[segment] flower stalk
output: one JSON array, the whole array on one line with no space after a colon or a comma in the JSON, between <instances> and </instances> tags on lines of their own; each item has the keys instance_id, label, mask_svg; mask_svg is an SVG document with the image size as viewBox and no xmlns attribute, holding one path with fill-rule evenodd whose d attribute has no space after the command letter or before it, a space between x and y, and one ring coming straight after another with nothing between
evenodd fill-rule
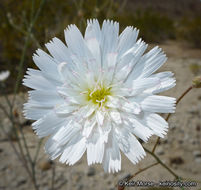
<instances>
[{"instance_id":1,"label":"flower stalk","mask_svg":"<svg viewBox=\"0 0 201 190\"><path fill-rule=\"evenodd\" d=\"M183 99L186 94L190 92L193 88L191 85L190 87L185 90L177 100L176 103L176 105ZM152 148L152 153L154 153L156 149L156 148L160 141L160 137L158 137L155 144L154 145L153 150ZM171 113L169 113L166 118L165 120L168 121L171 115Z\"/></svg>"}]
</instances>

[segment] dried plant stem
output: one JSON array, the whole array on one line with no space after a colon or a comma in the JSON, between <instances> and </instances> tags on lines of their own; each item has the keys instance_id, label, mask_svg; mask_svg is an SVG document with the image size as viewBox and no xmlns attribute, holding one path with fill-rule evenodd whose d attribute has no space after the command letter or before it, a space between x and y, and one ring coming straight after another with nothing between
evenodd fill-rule
<instances>
[{"instance_id":1,"label":"dried plant stem","mask_svg":"<svg viewBox=\"0 0 201 190\"><path fill-rule=\"evenodd\" d=\"M135 177L142 172L147 170L152 167L160 163L157 162L155 163L154 163L142 169L141 169L130 177L127 179L129 180L133 178L134 177Z\"/></svg>"},{"instance_id":2,"label":"dried plant stem","mask_svg":"<svg viewBox=\"0 0 201 190\"><path fill-rule=\"evenodd\" d=\"M23 160L26 162L23 163L27 164L26 161L25 157L21 142L20 141L15 125L15 123L12 113L10 116L9 114L6 110L3 105L0 104L0 108L2 109L4 113L8 118L10 121L11 122L13 131L15 135L17 141L15 142L17 142L20 153L20 156L21 154ZM12 140L9 135L5 132L4 132L7 137L12 144ZM2 129L4 129L3 127L2 125ZM27 167L28 169L28 166Z\"/></svg>"},{"instance_id":3,"label":"dried plant stem","mask_svg":"<svg viewBox=\"0 0 201 190\"><path fill-rule=\"evenodd\" d=\"M139 170L139 171L127 178L125 179L128 181L135 177L139 174L149 169L150 168L151 168L156 165L160 163L157 162L155 163L154 163L146 167ZM124 187L117 185L118 186L118 190L124 190L125 187L123 186ZM124 178L123 180L125 180Z\"/></svg>"},{"instance_id":4,"label":"dried plant stem","mask_svg":"<svg viewBox=\"0 0 201 190\"><path fill-rule=\"evenodd\" d=\"M7 111L5 107L1 104L0 103L0 108L9 119L10 117L10 116Z\"/></svg>"},{"instance_id":5,"label":"dried plant stem","mask_svg":"<svg viewBox=\"0 0 201 190\"><path fill-rule=\"evenodd\" d=\"M150 151L144 147L145 151L151 155L155 158L157 162L170 172L176 179L182 179L180 177L167 166L161 161L159 157L155 155L152 151Z\"/></svg>"},{"instance_id":6,"label":"dried plant stem","mask_svg":"<svg viewBox=\"0 0 201 190\"><path fill-rule=\"evenodd\" d=\"M116 15L121 14L123 11L126 5L128 0L123 0L123 1L119 7L116 13Z\"/></svg>"},{"instance_id":7,"label":"dried plant stem","mask_svg":"<svg viewBox=\"0 0 201 190\"><path fill-rule=\"evenodd\" d=\"M24 152L23 154L21 149L20 148L20 153L18 152L12 140L5 130L3 126L1 126L1 128L4 134L8 139L10 144L14 151L14 152L18 158L19 160L25 168L25 169L27 172L33 183L36 190L38 190L38 186L36 184L32 174L27 164L26 157L25 159Z\"/></svg>"},{"instance_id":8,"label":"dried plant stem","mask_svg":"<svg viewBox=\"0 0 201 190\"><path fill-rule=\"evenodd\" d=\"M31 20L28 28L27 35L25 39L25 44L23 48L21 57L19 65L19 69L17 77L16 84L14 90L14 97L12 103L13 106L15 101L17 91L18 91L20 83L20 81L22 74L22 70L25 57L29 42L32 32L33 27L39 15L44 4L46 0L42 0L38 9L33 19ZM32 10L33 8L35 6L32 6Z\"/></svg>"},{"instance_id":9,"label":"dried plant stem","mask_svg":"<svg viewBox=\"0 0 201 190\"><path fill-rule=\"evenodd\" d=\"M191 85L190 87L186 89L178 99L177 98L176 105L177 105L187 93L191 91L193 87ZM160 138L161 137L158 137L156 142L152 150L152 153L154 153L158 144L159 144ZM170 119L171 113L169 113L166 118L165 120L168 121L169 117Z\"/></svg>"},{"instance_id":10,"label":"dried plant stem","mask_svg":"<svg viewBox=\"0 0 201 190\"><path fill-rule=\"evenodd\" d=\"M17 150L17 149L14 144L10 136L9 137L9 133L8 135L7 133L2 125L1 124L1 129L4 134L8 139L10 144L14 151L19 160L23 161L22 157L21 159L21 153L20 155L18 151Z\"/></svg>"},{"instance_id":11,"label":"dried plant stem","mask_svg":"<svg viewBox=\"0 0 201 190\"><path fill-rule=\"evenodd\" d=\"M22 140L23 140L25 147L28 158L29 162L32 163L32 161L28 147L25 136L24 137L24 133L22 129L22 126L19 126L19 130L22 136Z\"/></svg>"},{"instance_id":12,"label":"dried plant stem","mask_svg":"<svg viewBox=\"0 0 201 190\"><path fill-rule=\"evenodd\" d=\"M35 37L33 33L30 33L30 34L22 28L21 28L13 23L12 20L13 19L7 18L7 20L10 26L19 32L26 36L30 35L30 37L34 43L36 43L37 46L41 48L41 47L38 41Z\"/></svg>"},{"instance_id":13,"label":"dried plant stem","mask_svg":"<svg viewBox=\"0 0 201 190\"><path fill-rule=\"evenodd\" d=\"M27 172L31 179L36 190L39 190L39 188L36 181L35 170L36 161L37 159L41 144L39 142L34 159L32 160L27 143L22 127L19 123L19 131L22 138L20 141L20 139L16 127L17 124L14 117L13 116L13 110L15 103L16 95L19 89L19 87L21 83L20 81L22 77L24 60L25 60L25 56L27 51L30 40L31 39L35 40L35 38L33 34L32 35L32 30L37 19L39 15L46 0L41 0L39 7L34 15L35 1L36 0L32 0L32 4L30 18L30 22L29 22L27 31L21 28L14 24L11 17L8 17L8 21L9 23L12 27L26 35L25 40L25 44L24 44L19 64L19 68L15 85L14 90L14 95L12 101L10 101L5 95L5 99L9 107L9 113L4 106L0 104L0 109L2 109L4 113L8 118L10 121L12 125L12 133L13 131L17 140L16 142L19 150L18 151L12 140L8 133L3 129L5 128L1 127L8 139L14 151L18 158L22 163ZM25 155L27 155L28 159L29 160L27 160ZM23 147L25 147L25 153L24 152Z\"/></svg>"},{"instance_id":14,"label":"dried plant stem","mask_svg":"<svg viewBox=\"0 0 201 190\"><path fill-rule=\"evenodd\" d=\"M110 18L111 17L112 7L114 2L112 1L114 0L109 0L109 7L106 14L106 18Z\"/></svg>"},{"instance_id":15,"label":"dried plant stem","mask_svg":"<svg viewBox=\"0 0 201 190\"><path fill-rule=\"evenodd\" d=\"M29 150L26 139L24 135L24 133L22 129L22 126L19 126L19 130L21 134L24 145L28 159L28 162L31 166L32 176L32 180L35 186L36 188L37 186L37 185L35 173L35 164L32 160Z\"/></svg>"},{"instance_id":16,"label":"dried plant stem","mask_svg":"<svg viewBox=\"0 0 201 190\"><path fill-rule=\"evenodd\" d=\"M37 148L33 161L34 164L36 164L37 160L40 150L42 143L43 139L40 139L38 144Z\"/></svg>"},{"instance_id":17,"label":"dried plant stem","mask_svg":"<svg viewBox=\"0 0 201 190\"><path fill-rule=\"evenodd\" d=\"M56 167L53 161L52 168L52 175L51 186L51 190L55 190L54 189L55 175L55 171Z\"/></svg>"},{"instance_id":18,"label":"dried plant stem","mask_svg":"<svg viewBox=\"0 0 201 190\"><path fill-rule=\"evenodd\" d=\"M156 148L159 143L160 139L160 137L157 137L156 143L155 144L152 150L152 153L154 153Z\"/></svg>"}]
</instances>

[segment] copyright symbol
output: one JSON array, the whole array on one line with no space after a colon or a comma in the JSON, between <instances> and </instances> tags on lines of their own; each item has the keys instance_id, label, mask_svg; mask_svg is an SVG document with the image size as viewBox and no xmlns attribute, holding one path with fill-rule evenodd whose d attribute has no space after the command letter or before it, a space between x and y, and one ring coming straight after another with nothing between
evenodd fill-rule
<instances>
[{"instance_id":1,"label":"copyright symbol","mask_svg":"<svg viewBox=\"0 0 201 190\"><path fill-rule=\"evenodd\" d=\"M119 180L118 185L122 187L123 185L124 187L124 181L120 181Z\"/></svg>"}]
</instances>

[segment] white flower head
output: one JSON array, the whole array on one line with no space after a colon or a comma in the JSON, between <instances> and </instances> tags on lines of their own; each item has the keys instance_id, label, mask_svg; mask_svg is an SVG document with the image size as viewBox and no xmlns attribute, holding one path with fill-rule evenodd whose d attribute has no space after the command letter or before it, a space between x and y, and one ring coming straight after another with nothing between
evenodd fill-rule
<instances>
[{"instance_id":1,"label":"white flower head","mask_svg":"<svg viewBox=\"0 0 201 190\"><path fill-rule=\"evenodd\" d=\"M24 85L33 89L29 94L29 100L24 107L24 111L26 118L36 120L32 126L38 136L41 137L50 136L45 146L46 151L53 160L60 155L60 162L72 165L76 163L86 151L88 164L102 163L103 167L106 172L116 172L121 170L121 151L126 155L131 162L135 164L145 156L145 151L136 138L139 138L146 142L151 135L155 135L162 137L166 134L168 127L168 123L160 116L156 113L173 113L175 110L175 98L156 95L158 93L169 89L175 86L175 80L172 72L164 72L153 74L166 62L166 57L160 48L156 47L146 53L147 44L142 39L137 40L138 33L138 29L128 26L119 36L119 23L107 20L104 21L101 28L96 19L88 20L84 37L75 25L70 25L65 31L65 39L67 46L57 38L53 38L46 46L51 55L50 55L39 49L34 53L33 60L40 70L28 69L27 74L24 79Z\"/></svg>"},{"instance_id":2,"label":"white flower head","mask_svg":"<svg viewBox=\"0 0 201 190\"><path fill-rule=\"evenodd\" d=\"M0 74L0 81L4 81L9 77L10 73L7 69L6 71L1 71Z\"/></svg>"}]
</instances>

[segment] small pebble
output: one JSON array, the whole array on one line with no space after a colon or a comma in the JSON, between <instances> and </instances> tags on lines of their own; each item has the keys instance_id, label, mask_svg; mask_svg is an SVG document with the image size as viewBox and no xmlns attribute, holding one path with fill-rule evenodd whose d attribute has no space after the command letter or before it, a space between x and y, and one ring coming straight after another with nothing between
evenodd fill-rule
<instances>
[{"instance_id":1,"label":"small pebble","mask_svg":"<svg viewBox=\"0 0 201 190\"><path fill-rule=\"evenodd\" d=\"M44 160L46 161L41 161L38 166L42 171L44 171L49 170L52 166L52 162L48 160Z\"/></svg>"},{"instance_id":2,"label":"small pebble","mask_svg":"<svg viewBox=\"0 0 201 190\"><path fill-rule=\"evenodd\" d=\"M201 152L196 150L197 151L193 151L193 154L195 158L201 158Z\"/></svg>"},{"instance_id":3,"label":"small pebble","mask_svg":"<svg viewBox=\"0 0 201 190\"><path fill-rule=\"evenodd\" d=\"M17 181L18 179L17 186L18 187L26 183L26 179L25 178L21 176L21 177L18 178Z\"/></svg>"},{"instance_id":4,"label":"small pebble","mask_svg":"<svg viewBox=\"0 0 201 190\"><path fill-rule=\"evenodd\" d=\"M130 172L129 174L124 174L121 176L120 177L120 181L123 180L127 181L131 176Z\"/></svg>"},{"instance_id":5,"label":"small pebble","mask_svg":"<svg viewBox=\"0 0 201 190\"><path fill-rule=\"evenodd\" d=\"M94 176L96 173L95 168L93 167L89 167L87 174L87 176Z\"/></svg>"},{"instance_id":6,"label":"small pebble","mask_svg":"<svg viewBox=\"0 0 201 190\"><path fill-rule=\"evenodd\" d=\"M173 164L180 165L184 163L184 161L181 157L177 156L177 157L170 158L170 163Z\"/></svg>"},{"instance_id":7,"label":"small pebble","mask_svg":"<svg viewBox=\"0 0 201 190\"><path fill-rule=\"evenodd\" d=\"M158 147L156 150L156 153L159 155L164 155L164 152L162 147Z\"/></svg>"},{"instance_id":8,"label":"small pebble","mask_svg":"<svg viewBox=\"0 0 201 190\"><path fill-rule=\"evenodd\" d=\"M196 127L196 131L200 131L201 129L200 125L197 125Z\"/></svg>"},{"instance_id":9,"label":"small pebble","mask_svg":"<svg viewBox=\"0 0 201 190\"><path fill-rule=\"evenodd\" d=\"M195 162L200 163L201 163L201 158L197 158L196 157Z\"/></svg>"},{"instance_id":10,"label":"small pebble","mask_svg":"<svg viewBox=\"0 0 201 190\"><path fill-rule=\"evenodd\" d=\"M77 189L79 190L83 190L84 188L85 187L81 184L82 185L79 185Z\"/></svg>"},{"instance_id":11,"label":"small pebble","mask_svg":"<svg viewBox=\"0 0 201 190\"><path fill-rule=\"evenodd\" d=\"M183 140L181 139L177 142L179 142L179 144L183 144Z\"/></svg>"},{"instance_id":12,"label":"small pebble","mask_svg":"<svg viewBox=\"0 0 201 190\"><path fill-rule=\"evenodd\" d=\"M199 115L199 112L197 108L192 108L189 110L189 114L190 113L194 115Z\"/></svg>"}]
</instances>

